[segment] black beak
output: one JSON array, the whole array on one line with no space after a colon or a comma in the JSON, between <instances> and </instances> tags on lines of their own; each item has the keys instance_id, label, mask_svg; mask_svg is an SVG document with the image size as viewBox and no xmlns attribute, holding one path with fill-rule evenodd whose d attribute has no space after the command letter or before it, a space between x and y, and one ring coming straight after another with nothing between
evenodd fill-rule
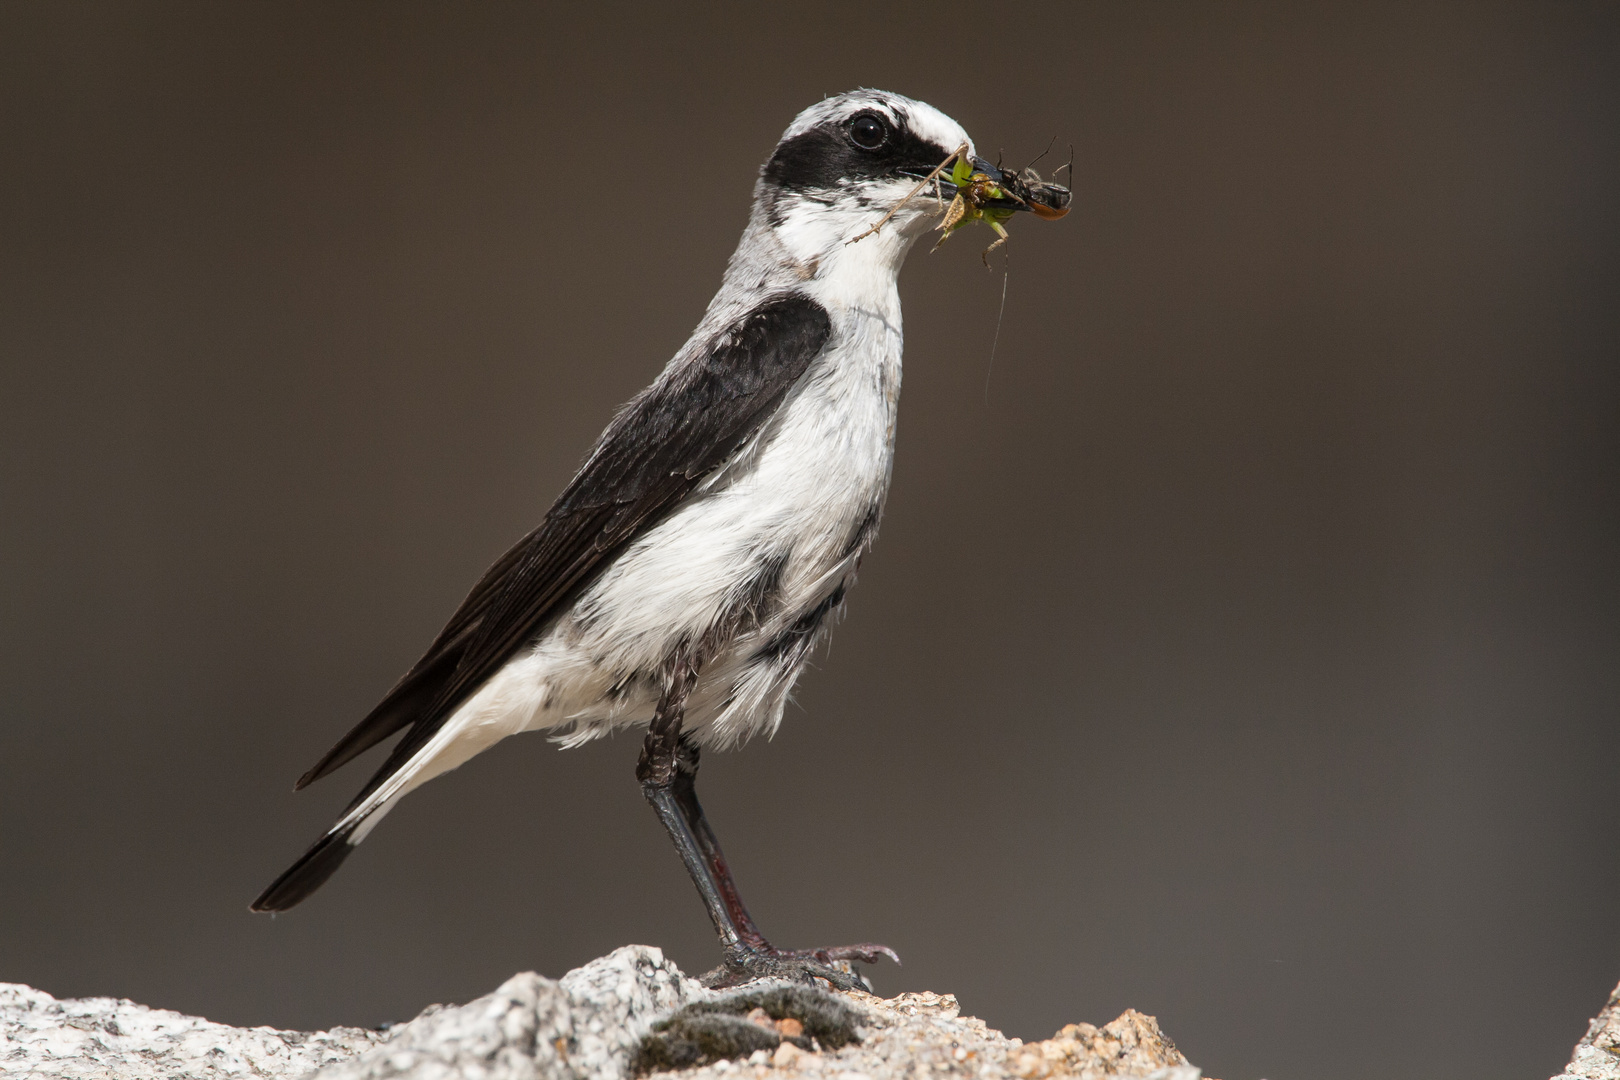
<instances>
[{"instance_id":1,"label":"black beak","mask_svg":"<svg viewBox=\"0 0 1620 1080\"><path fill-rule=\"evenodd\" d=\"M950 199L957 193L958 187L951 178L949 167L930 174L929 170L904 168L897 171L899 175L918 181L928 181L924 192L931 197L936 194L943 198Z\"/></svg>"}]
</instances>

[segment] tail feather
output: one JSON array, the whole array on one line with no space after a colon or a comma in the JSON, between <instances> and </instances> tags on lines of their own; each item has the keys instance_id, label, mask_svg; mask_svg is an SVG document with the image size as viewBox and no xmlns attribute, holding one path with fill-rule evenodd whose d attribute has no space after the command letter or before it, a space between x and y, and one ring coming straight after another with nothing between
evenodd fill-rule
<instances>
[{"instance_id":1,"label":"tail feather","mask_svg":"<svg viewBox=\"0 0 1620 1080\"><path fill-rule=\"evenodd\" d=\"M472 725L470 736L468 724L451 719L419 744L410 738L398 745L348 807L337 823L252 903L251 910L261 912L284 911L300 903L332 876L349 854L404 795L426 781L456 767L513 731L510 727Z\"/></svg>"},{"instance_id":2,"label":"tail feather","mask_svg":"<svg viewBox=\"0 0 1620 1080\"><path fill-rule=\"evenodd\" d=\"M437 738L409 755L401 755L397 748L350 805L338 822L251 904L252 911L263 912L285 911L303 901L329 879L353 850L405 794L415 787L470 758L490 742L456 741L460 729L453 726L439 730Z\"/></svg>"},{"instance_id":3,"label":"tail feather","mask_svg":"<svg viewBox=\"0 0 1620 1080\"><path fill-rule=\"evenodd\" d=\"M354 849L355 843L354 835L361 822L356 821L334 829L323 836L299 859L276 879L251 905L251 910L257 912L275 912L288 910L308 897L331 876Z\"/></svg>"}]
</instances>

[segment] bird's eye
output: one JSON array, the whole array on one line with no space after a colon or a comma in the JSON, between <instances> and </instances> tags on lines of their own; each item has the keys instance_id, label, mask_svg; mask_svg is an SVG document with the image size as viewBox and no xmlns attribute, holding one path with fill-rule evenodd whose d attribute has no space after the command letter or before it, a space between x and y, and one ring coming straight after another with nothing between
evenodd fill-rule
<instances>
[{"instance_id":1,"label":"bird's eye","mask_svg":"<svg viewBox=\"0 0 1620 1080\"><path fill-rule=\"evenodd\" d=\"M854 118L850 125L850 137L856 146L868 150L875 150L881 147L887 139L889 134L888 125L879 117L870 113L864 113Z\"/></svg>"}]
</instances>

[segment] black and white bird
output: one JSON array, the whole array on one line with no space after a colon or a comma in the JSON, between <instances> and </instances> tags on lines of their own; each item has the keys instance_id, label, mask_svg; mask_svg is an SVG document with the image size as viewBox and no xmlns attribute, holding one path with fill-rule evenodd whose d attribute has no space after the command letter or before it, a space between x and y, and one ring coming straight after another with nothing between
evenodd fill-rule
<instances>
[{"instance_id":1,"label":"black and white bird","mask_svg":"<svg viewBox=\"0 0 1620 1080\"><path fill-rule=\"evenodd\" d=\"M678 849L719 933L726 960L709 981L727 985L762 975L819 976L850 985L835 963L895 955L882 945L782 951L771 946L748 916L693 789L701 748L729 748L779 726L789 691L838 610L876 531L890 481L901 378L902 332L897 277L904 258L956 191L947 173L907 199L951 155L973 145L960 125L927 103L863 89L825 100L797 116L760 172L749 222L702 322L656 380L620 410L542 522L487 571L424 655L377 706L297 782L300 789L403 730L404 735L337 823L251 905L255 911L284 911L310 896L405 794L513 734L543 730L570 747L626 727L647 728L636 777Z\"/></svg>"}]
</instances>

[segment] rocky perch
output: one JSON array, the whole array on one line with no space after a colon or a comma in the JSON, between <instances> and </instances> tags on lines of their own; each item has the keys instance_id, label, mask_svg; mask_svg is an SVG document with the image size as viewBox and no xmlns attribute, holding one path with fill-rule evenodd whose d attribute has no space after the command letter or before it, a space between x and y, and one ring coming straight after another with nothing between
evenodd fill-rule
<instances>
[{"instance_id":1,"label":"rocky perch","mask_svg":"<svg viewBox=\"0 0 1620 1080\"><path fill-rule=\"evenodd\" d=\"M1199 1076L1150 1017L1130 1010L1104 1027L1071 1024L1047 1041L1025 1044L960 1013L954 997L925 993L888 998L769 981L728 992L709 991L682 973L656 949L631 945L553 980L531 973L517 974L491 994L460 1007L432 1006L412 1021L379 1030L340 1028L313 1033L234 1027L110 998L62 1000L20 984L0 984L0 1076L107 1080L222 1080L233 1077L347 1080L626 1080L674 1069L695 1080L882 1080L939 1076L940 1080L1101 1080L1115 1077L1196 1080Z\"/></svg>"},{"instance_id":2,"label":"rocky perch","mask_svg":"<svg viewBox=\"0 0 1620 1080\"><path fill-rule=\"evenodd\" d=\"M1151 1017L1131 1010L1103 1027L1072 1023L1046 1041L1024 1044L959 1013L955 997L922 992L888 999L797 984L764 981L730 992L709 991L683 974L656 949L631 945L554 980L531 973L515 975L494 992L463 1006L432 1006L411 1022L380 1029L340 1028L314 1033L235 1027L109 998L61 1000L23 985L0 983L0 1077L82 1080L223 1080L235 1077L343 1080L630 1080L678 1071L680 1080L1194 1080L1200 1077ZM1579 1045L1561 1080L1620 1080L1620 993L1618 988Z\"/></svg>"}]
</instances>

